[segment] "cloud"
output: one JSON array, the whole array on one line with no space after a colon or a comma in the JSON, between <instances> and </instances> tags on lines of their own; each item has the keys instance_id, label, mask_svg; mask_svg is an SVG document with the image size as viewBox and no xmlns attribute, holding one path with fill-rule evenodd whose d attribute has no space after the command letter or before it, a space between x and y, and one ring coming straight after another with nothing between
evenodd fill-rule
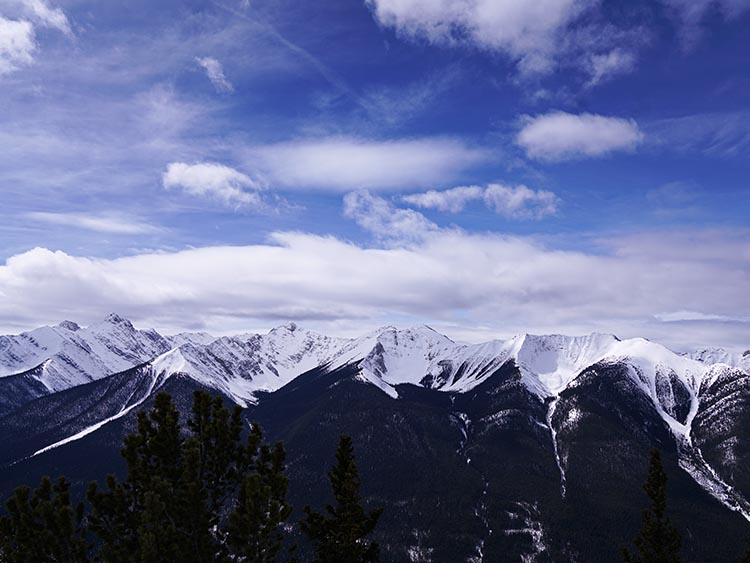
<instances>
[{"instance_id":1,"label":"cloud","mask_svg":"<svg viewBox=\"0 0 750 563\"><path fill-rule=\"evenodd\" d=\"M701 25L708 14L714 11L728 20L735 19L750 9L750 3L746 0L662 0L672 15L681 24L681 38L685 47L689 48L695 45L702 33Z\"/></svg>"},{"instance_id":2,"label":"cloud","mask_svg":"<svg viewBox=\"0 0 750 563\"><path fill-rule=\"evenodd\" d=\"M95 215L82 213L34 212L25 213L25 217L33 221L105 233L122 234L152 234L162 232L162 229L140 220L113 213L99 213Z\"/></svg>"},{"instance_id":3,"label":"cloud","mask_svg":"<svg viewBox=\"0 0 750 563\"><path fill-rule=\"evenodd\" d=\"M49 7L43 0L17 0L9 2L11 9L15 4L20 10L18 19L10 19L0 15L0 76L18 69L33 62L33 55L37 47L35 35L35 23L45 27L55 28L69 36L73 35L68 19L61 9Z\"/></svg>"},{"instance_id":4,"label":"cloud","mask_svg":"<svg viewBox=\"0 0 750 563\"><path fill-rule=\"evenodd\" d=\"M178 162L170 163L162 177L163 186L168 189L181 189L192 195L213 197L228 205L258 205L262 202L257 191L263 187L248 176L230 167L214 163L203 163L189 164Z\"/></svg>"},{"instance_id":5,"label":"cloud","mask_svg":"<svg viewBox=\"0 0 750 563\"><path fill-rule=\"evenodd\" d=\"M591 55L589 70L591 77L587 83L588 86L594 86L599 84L614 76L627 73L631 71L635 68L636 59L635 54L620 48L616 48L606 53Z\"/></svg>"},{"instance_id":6,"label":"cloud","mask_svg":"<svg viewBox=\"0 0 750 563\"><path fill-rule=\"evenodd\" d=\"M31 23L23 20L19 21L7 19L0 16L0 75L5 74L17 69L21 66L33 62L33 53L36 48L34 36L34 30Z\"/></svg>"},{"instance_id":7,"label":"cloud","mask_svg":"<svg viewBox=\"0 0 750 563\"><path fill-rule=\"evenodd\" d=\"M675 152L698 153L716 157L744 157L750 153L750 111L739 111L735 112L705 113L655 120L643 124L648 141L653 147Z\"/></svg>"},{"instance_id":8,"label":"cloud","mask_svg":"<svg viewBox=\"0 0 750 563\"><path fill-rule=\"evenodd\" d=\"M510 218L525 219L540 219L557 213L559 198L552 192L544 190L533 190L524 185L514 187L497 184L490 184L485 191L484 198L486 204L497 213Z\"/></svg>"},{"instance_id":9,"label":"cloud","mask_svg":"<svg viewBox=\"0 0 750 563\"><path fill-rule=\"evenodd\" d=\"M707 314L695 311L683 310L666 313L656 314L655 317L662 322L698 321L721 321L730 322L734 321L745 322L750 322L750 319L739 319L728 316Z\"/></svg>"},{"instance_id":10,"label":"cloud","mask_svg":"<svg viewBox=\"0 0 750 563\"><path fill-rule=\"evenodd\" d=\"M528 118L517 136L517 143L524 149L530 158L551 161L558 161L603 156L616 151L631 151L643 140L643 134L634 120L609 117L587 113L577 115L563 112L553 112L544 115Z\"/></svg>"},{"instance_id":11,"label":"cloud","mask_svg":"<svg viewBox=\"0 0 750 563\"><path fill-rule=\"evenodd\" d=\"M438 227L420 213L409 209L399 209L384 199L373 195L367 191L351 192L344 196L344 215L353 220L361 227L375 236L378 240L405 242L422 240L427 234L437 231Z\"/></svg>"},{"instance_id":12,"label":"cloud","mask_svg":"<svg viewBox=\"0 0 750 563\"><path fill-rule=\"evenodd\" d=\"M560 199L552 192L544 190L534 190L524 185L510 186L494 183L485 187L477 186L461 186L442 191L430 190L426 192L402 196L401 201L420 207L454 213L462 211L469 202L482 200L484 204L495 212L508 218L517 219L539 219L556 214Z\"/></svg>"},{"instance_id":13,"label":"cloud","mask_svg":"<svg viewBox=\"0 0 750 563\"><path fill-rule=\"evenodd\" d=\"M248 163L256 165L271 184L293 189L304 188L346 192L358 189L391 190L449 182L465 170L487 158L485 151L470 147L461 141L448 138L429 138L380 141L349 137L326 137L292 141L253 148L247 156Z\"/></svg>"},{"instance_id":14,"label":"cloud","mask_svg":"<svg viewBox=\"0 0 750 563\"><path fill-rule=\"evenodd\" d=\"M585 12L591 9L597 2L589 0L544 0L537 2L520 2L513 0L365 0L375 18L382 26L392 28L403 35L412 38L424 38L433 43L451 45L467 43L486 50L502 52L516 62L522 73L532 74L550 72L555 65L561 37L569 27Z\"/></svg>"},{"instance_id":15,"label":"cloud","mask_svg":"<svg viewBox=\"0 0 750 563\"><path fill-rule=\"evenodd\" d=\"M61 8L51 8L47 3L42 0L19 0L23 4L27 12L39 23L44 26L54 28L69 36L73 35L69 20Z\"/></svg>"},{"instance_id":16,"label":"cloud","mask_svg":"<svg viewBox=\"0 0 750 563\"><path fill-rule=\"evenodd\" d=\"M276 232L264 245L206 247L175 252L147 253L118 259L98 259L39 248L13 256L0 266L0 293L3 297L3 323L29 327L68 318L84 321L100 318L107 311L116 310L142 324L194 326L197 322L220 331L237 322L271 324L281 319L306 320L310 323L349 322L361 328L383 320L414 319L468 329L481 326L499 336L525 331L570 333L596 330L655 338L674 345L721 344L747 347L748 326L708 321L683 333L676 320L663 324L655 315L684 310L686 305L706 316L749 318L747 292L750 255L747 249L747 231L642 232L638 235L607 239L593 252L563 250L544 245L531 238L436 229L427 224L427 236L385 248L354 244L332 237L293 232ZM384 221L391 209L379 209L365 198L364 208Z\"/></svg>"},{"instance_id":17,"label":"cloud","mask_svg":"<svg viewBox=\"0 0 750 563\"><path fill-rule=\"evenodd\" d=\"M217 92L222 93L230 93L234 91L234 87L225 77L222 65L217 59L209 57L205 57L201 58L196 58L196 62L205 70L207 75Z\"/></svg>"},{"instance_id":18,"label":"cloud","mask_svg":"<svg viewBox=\"0 0 750 563\"><path fill-rule=\"evenodd\" d=\"M430 190L426 192L406 195L402 196L401 200L407 203L423 208L430 209L434 209L445 212L457 213L463 211L467 203L482 199L484 194L484 188L477 186L461 186L440 191Z\"/></svg>"}]
</instances>

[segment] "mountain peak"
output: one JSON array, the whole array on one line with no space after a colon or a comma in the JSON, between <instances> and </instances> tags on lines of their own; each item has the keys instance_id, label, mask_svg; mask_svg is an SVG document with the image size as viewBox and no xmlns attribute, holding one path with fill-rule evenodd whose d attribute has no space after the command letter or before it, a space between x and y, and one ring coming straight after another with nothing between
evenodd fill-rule
<instances>
[{"instance_id":1,"label":"mountain peak","mask_svg":"<svg viewBox=\"0 0 750 563\"><path fill-rule=\"evenodd\" d=\"M104 319L104 322L115 324L127 324L132 326L131 322L125 318L121 316L116 313L112 312Z\"/></svg>"},{"instance_id":2,"label":"mountain peak","mask_svg":"<svg viewBox=\"0 0 750 563\"><path fill-rule=\"evenodd\" d=\"M63 321L57 325L58 327L72 332L77 332L81 327L76 323L72 321L66 320Z\"/></svg>"},{"instance_id":3,"label":"mountain peak","mask_svg":"<svg viewBox=\"0 0 750 563\"><path fill-rule=\"evenodd\" d=\"M294 322L287 322L272 329L268 332L270 333L287 332L294 333L301 330L299 326Z\"/></svg>"}]
</instances>

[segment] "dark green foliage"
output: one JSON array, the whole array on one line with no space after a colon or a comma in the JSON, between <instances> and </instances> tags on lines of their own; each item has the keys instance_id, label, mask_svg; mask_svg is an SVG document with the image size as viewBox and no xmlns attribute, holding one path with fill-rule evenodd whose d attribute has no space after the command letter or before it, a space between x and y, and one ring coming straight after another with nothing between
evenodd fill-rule
<instances>
[{"instance_id":1,"label":"dark green foliage","mask_svg":"<svg viewBox=\"0 0 750 563\"><path fill-rule=\"evenodd\" d=\"M234 561L243 561L256 563L276 563L283 544L283 536L279 525L289 517L292 509L285 500L289 481L284 474L285 452L280 443L272 449L265 445L260 448L254 473L246 475L240 486L236 507L229 519L228 540L236 557ZM260 434L257 430L257 438L260 439Z\"/></svg>"},{"instance_id":2,"label":"dark green foliage","mask_svg":"<svg viewBox=\"0 0 750 563\"><path fill-rule=\"evenodd\" d=\"M314 545L316 554L313 563L375 563L379 561L379 547L377 543L365 540L372 533L382 512L382 508L366 512L362 506L359 493L360 481L350 436L341 436L339 442L336 454L337 463L329 473L329 477L335 500L335 505L327 505L323 514L312 511L309 506L305 508L306 517L302 524L302 530Z\"/></svg>"},{"instance_id":3,"label":"dark green foliage","mask_svg":"<svg viewBox=\"0 0 750 563\"><path fill-rule=\"evenodd\" d=\"M624 559L627 563L680 563L680 556L681 536L666 515L666 489L667 477L662 464L659 451L655 449L651 452L648 477L643 487L651 502L651 506L643 511L641 529L634 542L639 555L631 555L627 549L622 550Z\"/></svg>"},{"instance_id":4,"label":"dark green foliage","mask_svg":"<svg viewBox=\"0 0 750 563\"><path fill-rule=\"evenodd\" d=\"M33 492L26 486L19 487L5 505L9 515L0 518L0 560L4 563L34 563L48 561L75 563L88 561L88 545L85 538L84 517L84 507L82 502L75 507L71 506L69 490L71 484L61 477L56 483L45 477Z\"/></svg>"},{"instance_id":5,"label":"dark green foliage","mask_svg":"<svg viewBox=\"0 0 750 563\"><path fill-rule=\"evenodd\" d=\"M89 528L101 541L101 556L108 562L162 562L251 561L255 563L276 563L281 547L281 525L292 512L285 500L287 481L284 475L284 449L279 443L273 450L262 443L260 427L253 426L244 445L241 440L242 426L239 407L230 414L220 400L199 391L195 393L191 419L187 421L188 435L181 433L178 413L169 395L162 393L157 395L151 414L139 413L138 432L127 437L122 453L127 465L127 478L121 483L110 475L105 492L92 483L87 495L92 507Z\"/></svg>"},{"instance_id":6,"label":"dark green foliage","mask_svg":"<svg viewBox=\"0 0 750 563\"><path fill-rule=\"evenodd\" d=\"M749 542L747 547L741 560L740 559L740 563L750 563L750 542Z\"/></svg>"}]
</instances>

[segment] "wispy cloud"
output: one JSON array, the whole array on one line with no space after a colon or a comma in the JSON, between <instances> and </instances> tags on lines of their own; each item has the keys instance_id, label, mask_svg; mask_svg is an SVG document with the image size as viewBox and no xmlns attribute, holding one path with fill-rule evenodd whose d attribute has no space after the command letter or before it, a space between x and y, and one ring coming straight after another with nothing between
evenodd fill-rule
<instances>
[{"instance_id":1,"label":"wispy cloud","mask_svg":"<svg viewBox=\"0 0 750 563\"><path fill-rule=\"evenodd\" d=\"M603 156L616 151L632 151L643 139L643 134L636 122L632 120L585 113L576 115L564 112L554 112L543 115L527 118L517 137L517 142L526 152L530 158L551 161L558 161Z\"/></svg>"},{"instance_id":2,"label":"wispy cloud","mask_svg":"<svg viewBox=\"0 0 750 563\"><path fill-rule=\"evenodd\" d=\"M589 68L590 78L587 83L587 87L595 86L615 76L628 73L634 69L636 65L636 57L634 53L620 48L615 48L608 52L599 54L592 54L589 60Z\"/></svg>"},{"instance_id":3,"label":"wispy cloud","mask_svg":"<svg viewBox=\"0 0 750 563\"><path fill-rule=\"evenodd\" d=\"M73 35L72 29L69 21L66 15L61 8L56 7L52 7L43 0L16 0L21 3L35 20L44 26L54 28L69 36Z\"/></svg>"},{"instance_id":4,"label":"wispy cloud","mask_svg":"<svg viewBox=\"0 0 750 563\"><path fill-rule=\"evenodd\" d=\"M555 193L545 190L534 190L524 185L510 186L494 183L486 186L461 186L440 191L435 190L402 196L401 201L423 208L434 209L446 212L457 213L463 210L468 203L475 201L481 201L489 208L499 215L514 219L540 219L557 213L560 200Z\"/></svg>"},{"instance_id":5,"label":"wispy cloud","mask_svg":"<svg viewBox=\"0 0 750 563\"><path fill-rule=\"evenodd\" d=\"M744 0L662 0L667 7L668 11L679 22L681 39L685 48L690 49L697 43L704 31L702 25L708 14L714 11L727 19L734 19L750 9L750 3Z\"/></svg>"},{"instance_id":6,"label":"wispy cloud","mask_svg":"<svg viewBox=\"0 0 750 563\"><path fill-rule=\"evenodd\" d=\"M148 223L136 218L129 217L115 213L101 212L96 214L82 213L42 212L28 212L24 216L32 221L98 232L127 235L144 234L154 234L163 232L162 228Z\"/></svg>"},{"instance_id":7,"label":"wispy cloud","mask_svg":"<svg viewBox=\"0 0 750 563\"><path fill-rule=\"evenodd\" d=\"M384 199L374 195L367 191L359 191L346 194L344 198L344 215L353 220L361 227L375 236L379 240L402 243L422 240L429 234L438 231L437 225L430 221L420 213L409 209L400 209Z\"/></svg>"},{"instance_id":8,"label":"wispy cloud","mask_svg":"<svg viewBox=\"0 0 750 563\"><path fill-rule=\"evenodd\" d=\"M644 130L651 145L667 151L689 153L694 152L717 157L741 157L750 153L750 111L705 113L654 120L644 123Z\"/></svg>"},{"instance_id":9,"label":"wispy cloud","mask_svg":"<svg viewBox=\"0 0 750 563\"><path fill-rule=\"evenodd\" d=\"M217 92L222 93L230 93L234 91L234 87L227 79L224 74L223 66L217 59L210 57L197 57L196 61L205 71L207 75Z\"/></svg>"}]
</instances>

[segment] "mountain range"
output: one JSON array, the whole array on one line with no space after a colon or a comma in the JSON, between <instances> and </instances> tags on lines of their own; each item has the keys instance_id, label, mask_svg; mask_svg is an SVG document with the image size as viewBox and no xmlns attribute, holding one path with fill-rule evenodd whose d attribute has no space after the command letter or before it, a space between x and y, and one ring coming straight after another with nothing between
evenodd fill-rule
<instances>
[{"instance_id":1,"label":"mountain range","mask_svg":"<svg viewBox=\"0 0 750 563\"><path fill-rule=\"evenodd\" d=\"M260 422L270 439L283 439L288 448L292 502L322 504L326 499L325 475L338 434L354 436L368 502L386 508L378 534L386 562L595 561L617 560L620 547L635 535L646 499L641 490L649 449L659 447L665 456L674 519L683 530L686 561L732 561L741 552L750 519L750 355L711 348L681 355L646 339L597 334L577 337L524 335L478 344L460 344L424 325L406 329L384 327L355 339L336 338L305 330L291 323L261 334L214 337L203 332L162 335L154 330L137 330L129 320L113 314L87 328L70 321L12 336L0 336L0 480L0 493L45 474L65 473L81 487L88 480L123 470L117 453L123 436L134 428L134 413L149 406L156 391L168 390L185 411L194 389L208 389L245 408L246 420Z\"/></svg>"}]
</instances>

